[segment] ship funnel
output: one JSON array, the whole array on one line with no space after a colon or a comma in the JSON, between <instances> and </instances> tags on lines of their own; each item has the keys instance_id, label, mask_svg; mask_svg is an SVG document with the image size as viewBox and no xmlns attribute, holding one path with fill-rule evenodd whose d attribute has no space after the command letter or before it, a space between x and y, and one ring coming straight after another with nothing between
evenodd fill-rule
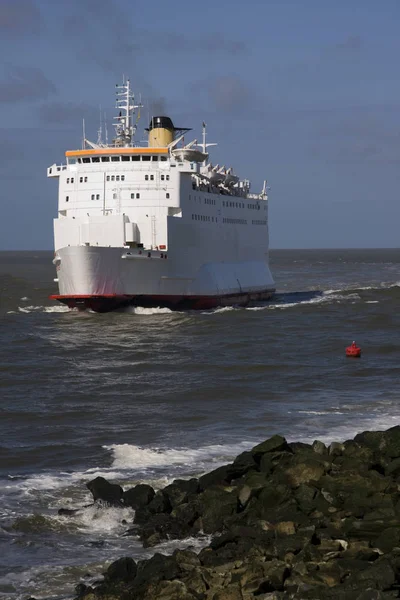
<instances>
[{"instance_id":1,"label":"ship funnel","mask_svg":"<svg viewBox=\"0 0 400 600\"><path fill-rule=\"evenodd\" d=\"M189 128L175 127L171 119L165 116L156 116L151 119L149 126L146 130L149 132L148 143L148 147L168 147L174 140L176 135L190 130Z\"/></svg>"},{"instance_id":2,"label":"ship funnel","mask_svg":"<svg viewBox=\"0 0 400 600\"><path fill-rule=\"evenodd\" d=\"M172 121L169 117L161 116L157 116L152 118L148 129L149 134L148 141L148 147L167 147L174 139L175 132L175 128Z\"/></svg>"}]
</instances>

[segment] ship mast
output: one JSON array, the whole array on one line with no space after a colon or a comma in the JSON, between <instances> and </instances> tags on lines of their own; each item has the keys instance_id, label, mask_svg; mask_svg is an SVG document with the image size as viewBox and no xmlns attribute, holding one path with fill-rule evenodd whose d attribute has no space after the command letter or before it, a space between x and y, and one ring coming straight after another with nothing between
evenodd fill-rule
<instances>
[{"instance_id":1,"label":"ship mast","mask_svg":"<svg viewBox=\"0 0 400 600\"><path fill-rule=\"evenodd\" d=\"M116 136L113 141L115 146L122 147L128 147L133 145L133 140L137 126L132 119L136 109L142 107L141 103L135 105L134 95L130 87L130 81L128 78L122 85L116 84L116 107L119 112L115 120L115 126Z\"/></svg>"}]
</instances>

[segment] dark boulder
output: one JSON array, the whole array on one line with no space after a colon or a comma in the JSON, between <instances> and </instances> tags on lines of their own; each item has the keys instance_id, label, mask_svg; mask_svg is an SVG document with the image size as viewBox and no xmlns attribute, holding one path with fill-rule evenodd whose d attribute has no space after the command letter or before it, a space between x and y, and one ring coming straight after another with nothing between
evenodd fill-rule
<instances>
[{"instance_id":1,"label":"dark boulder","mask_svg":"<svg viewBox=\"0 0 400 600\"><path fill-rule=\"evenodd\" d=\"M291 452L291 448L284 437L277 435L275 435L270 438L252 448L251 452L256 462L260 460L262 455L269 452L277 452L286 451Z\"/></svg>"},{"instance_id":2,"label":"dark boulder","mask_svg":"<svg viewBox=\"0 0 400 600\"><path fill-rule=\"evenodd\" d=\"M110 565L104 575L105 581L109 582L117 580L126 582L128 581L132 581L135 579L137 572L137 564L132 558L128 557L122 557Z\"/></svg>"},{"instance_id":3,"label":"dark boulder","mask_svg":"<svg viewBox=\"0 0 400 600\"><path fill-rule=\"evenodd\" d=\"M117 484L112 484L108 482L104 477L98 477L93 480L87 483L86 486L92 494L95 502L99 500L106 503L110 505L118 506L122 506L122 501L123 491L122 487Z\"/></svg>"},{"instance_id":4,"label":"dark boulder","mask_svg":"<svg viewBox=\"0 0 400 600\"><path fill-rule=\"evenodd\" d=\"M139 484L134 487L130 489L125 491L122 496L122 500L125 506L128 506L136 510L144 507L148 505L153 499L155 495L155 490L149 485L143 484Z\"/></svg>"},{"instance_id":5,"label":"dark boulder","mask_svg":"<svg viewBox=\"0 0 400 600\"><path fill-rule=\"evenodd\" d=\"M228 473L230 465L224 465L210 472L203 475L199 478L199 484L200 490L204 490L203 491L212 486L219 485L225 485L229 483L228 479L229 477Z\"/></svg>"},{"instance_id":6,"label":"dark boulder","mask_svg":"<svg viewBox=\"0 0 400 600\"><path fill-rule=\"evenodd\" d=\"M182 480L178 479L174 481L163 489L163 493L167 498L172 509L183 503L187 502L190 497L197 494L200 488L199 485L199 480L195 478L188 480Z\"/></svg>"}]
</instances>

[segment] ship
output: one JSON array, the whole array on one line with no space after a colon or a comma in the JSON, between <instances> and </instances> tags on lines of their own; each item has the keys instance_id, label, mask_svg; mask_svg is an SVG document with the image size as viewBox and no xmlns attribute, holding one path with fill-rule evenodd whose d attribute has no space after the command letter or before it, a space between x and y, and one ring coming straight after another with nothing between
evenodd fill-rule
<instances>
[{"instance_id":1,"label":"ship","mask_svg":"<svg viewBox=\"0 0 400 600\"><path fill-rule=\"evenodd\" d=\"M58 293L50 297L74 309L106 312L128 306L167 307L173 310L209 309L222 306L243 305L269 299L276 291L269 265L268 202L266 180L259 194L250 193L250 181L235 174L232 168L209 162L209 147L215 145L207 142L206 123L202 124L202 137L186 143L189 128L176 127L169 116L150 116L146 142L134 143L142 104L136 102L129 79L116 86L116 102L115 135L110 143L102 138L101 127L96 143L87 139L83 129L81 149L65 151L65 164L54 164L47 169L47 177L59 179L58 214L54 221L54 261Z\"/></svg>"}]
</instances>

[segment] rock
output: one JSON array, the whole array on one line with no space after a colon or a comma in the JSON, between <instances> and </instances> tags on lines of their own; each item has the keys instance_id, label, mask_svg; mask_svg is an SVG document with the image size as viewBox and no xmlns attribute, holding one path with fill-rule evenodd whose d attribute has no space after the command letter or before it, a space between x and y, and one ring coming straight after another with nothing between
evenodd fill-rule
<instances>
[{"instance_id":1,"label":"rock","mask_svg":"<svg viewBox=\"0 0 400 600\"><path fill-rule=\"evenodd\" d=\"M295 524L291 521L284 521L277 523L275 527L275 530L278 535L293 535L296 533L296 529Z\"/></svg>"},{"instance_id":2,"label":"rock","mask_svg":"<svg viewBox=\"0 0 400 600\"><path fill-rule=\"evenodd\" d=\"M229 465L225 465L218 468L210 472L205 474L199 478L199 485L201 490L205 490L210 487L216 485L225 485L229 483L228 479Z\"/></svg>"},{"instance_id":3,"label":"rock","mask_svg":"<svg viewBox=\"0 0 400 600\"><path fill-rule=\"evenodd\" d=\"M246 451L239 455L238 456L231 465L228 465L227 476L227 481L231 482L233 480L237 479L241 477L250 471L255 471L257 468L257 464L254 459L254 455L252 451Z\"/></svg>"},{"instance_id":4,"label":"rock","mask_svg":"<svg viewBox=\"0 0 400 600\"><path fill-rule=\"evenodd\" d=\"M112 484L108 482L104 477L98 477L93 480L87 483L86 486L92 494L95 502L100 500L108 504L116 506L122 506L122 501L123 491L122 487L116 484Z\"/></svg>"},{"instance_id":5,"label":"rock","mask_svg":"<svg viewBox=\"0 0 400 600\"><path fill-rule=\"evenodd\" d=\"M169 485L163 489L163 494L168 498L169 504L173 509L179 505L188 501L189 497L198 493L200 488L198 479L193 478L189 480L175 480Z\"/></svg>"},{"instance_id":6,"label":"rock","mask_svg":"<svg viewBox=\"0 0 400 600\"><path fill-rule=\"evenodd\" d=\"M122 496L122 500L125 506L128 506L136 510L144 507L148 505L153 499L155 495L155 490L149 485L143 484L139 484L134 487L124 492Z\"/></svg>"},{"instance_id":7,"label":"rock","mask_svg":"<svg viewBox=\"0 0 400 600\"><path fill-rule=\"evenodd\" d=\"M366 431L355 436L354 441L361 445L366 446L376 453L381 454L390 459L400 458L400 426L396 426L385 431L378 431L374 432Z\"/></svg>"},{"instance_id":8,"label":"rock","mask_svg":"<svg viewBox=\"0 0 400 600\"><path fill-rule=\"evenodd\" d=\"M314 452L320 455L326 455L328 454L328 450L324 443L320 441L316 440L315 440L312 445L312 448Z\"/></svg>"},{"instance_id":9,"label":"rock","mask_svg":"<svg viewBox=\"0 0 400 600\"><path fill-rule=\"evenodd\" d=\"M104 576L107 582L118 580L126 582L127 581L132 581L135 579L137 572L137 564L132 558L128 557L122 557L116 561L111 564L108 568Z\"/></svg>"},{"instance_id":10,"label":"rock","mask_svg":"<svg viewBox=\"0 0 400 600\"><path fill-rule=\"evenodd\" d=\"M263 442L252 448L251 452L256 462L258 462L262 455L269 452L276 452L285 451L292 452L285 438L279 435L275 435Z\"/></svg>"},{"instance_id":11,"label":"rock","mask_svg":"<svg viewBox=\"0 0 400 600\"><path fill-rule=\"evenodd\" d=\"M302 484L314 481L318 481L325 471L324 467L316 461L308 460L307 459L300 462L295 463L284 471L285 477L291 486L297 487Z\"/></svg>"},{"instance_id":12,"label":"rock","mask_svg":"<svg viewBox=\"0 0 400 600\"><path fill-rule=\"evenodd\" d=\"M222 530L226 518L237 513L238 509L238 501L237 494L233 491L226 491L223 489L207 489L199 498L199 511L202 518L204 533L213 533Z\"/></svg>"},{"instance_id":13,"label":"rock","mask_svg":"<svg viewBox=\"0 0 400 600\"><path fill-rule=\"evenodd\" d=\"M63 516L73 516L81 510L82 509L72 509L60 508L58 511L58 515Z\"/></svg>"},{"instance_id":14,"label":"rock","mask_svg":"<svg viewBox=\"0 0 400 600\"><path fill-rule=\"evenodd\" d=\"M329 447L328 450L329 456L340 456L343 452L345 448L344 444L337 442L332 442Z\"/></svg>"}]
</instances>

